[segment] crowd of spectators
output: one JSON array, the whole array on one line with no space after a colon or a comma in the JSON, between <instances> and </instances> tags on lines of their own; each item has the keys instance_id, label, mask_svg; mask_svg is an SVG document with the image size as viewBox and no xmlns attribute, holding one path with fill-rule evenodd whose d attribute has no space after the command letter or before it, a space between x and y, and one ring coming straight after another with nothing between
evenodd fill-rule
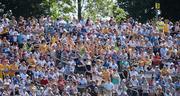
<instances>
[{"instance_id":1,"label":"crowd of spectators","mask_svg":"<svg viewBox=\"0 0 180 96\"><path fill-rule=\"evenodd\" d=\"M5 14L0 20L0 96L179 96L180 94L180 22L176 22L174 23L168 20L161 18L157 21L150 21L146 23L140 23L130 18L119 23L116 22L112 16L108 21L100 18L94 21L89 18L87 19L83 18L79 21L74 17L68 21L63 20L63 18L59 18L55 20L48 16L42 16L38 18L33 17L25 18L21 16L18 18L15 17L7 18Z\"/></svg>"}]
</instances>

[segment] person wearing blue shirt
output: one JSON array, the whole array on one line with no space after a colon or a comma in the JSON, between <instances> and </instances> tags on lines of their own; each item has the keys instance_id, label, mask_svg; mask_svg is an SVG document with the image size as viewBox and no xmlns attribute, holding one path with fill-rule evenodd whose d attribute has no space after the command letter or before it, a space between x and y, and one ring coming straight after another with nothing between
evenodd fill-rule
<instances>
[{"instance_id":1,"label":"person wearing blue shirt","mask_svg":"<svg viewBox=\"0 0 180 96\"><path fill-rule=\"evenodd\" d=\"M15 77L13 77L12 81L14 85L17 84L21 83L20 82L20 78L19 75Z\"/></svg>"},{"instance_id":2,"label":"person wearing blue shirt","mask_svg":"<svg viewBox=\"0 0 180 96\"><path fill-rule=\"evenodd\" d=\"M180 89L180 79L176 82L175 83L175 87L176 89Z\"/></svg>"},{"instance_id":3,"label":"person wearing blue shirt","mask_svg":"<svg viewBox=\"0 0 180 96\"><path fill-rule=\"evenodd\" d=\"M18 45L21 49L23 46L23 37L22 33L19 33L19 34L17 37Z\"/></svg>"},{"instance_id":4,"label":"person wearing blue shirt","mask_svg":"<svg viewBox=\"0 0 180 96\"><path fill-rule=\"evenodd\" d=\"M83 26L82 25L81 31L82 33L86 33L87 31L85 27Z\"/></svg>"},{"instance_id":5,"label":"person wearing blue shirt","mask_svg":"<svg viewBox=\"0 0 180 96\"><path fill-rule=\"evenodd\" d=\"M103 85L103 86L107 91L106 92L107 96L112 96L112 92L114 87L114 85L110 80Z\"/></svg>"},{"instance_id":6,"label":"person wearing blue shirt","mask_svg":"<svg viewBox=\"0 0 180 96\"><path fill-rule=\"evenodd\" d=\"M168 50L165 46L164 44L162 48L160 48L160 51L161 57L166 57Z\"/></svg>"},{"instance_id":7,"label":"person wearing blue shirt","mask_svg":"<svg viewBox=\"0 0 180 96\"><path fill-rule=\"evenodd\" d=\"M81 25L85 25L86 22L85 21L83 17L81 17L80 23Z\"/></svg>"},{"instance_id":8,"label":"person wearing blue shirt","mask_svg":"<svg viewBox=\"0 0 180 96\"><path fill-rule=\"evenodd\" d=\"M106 60L104 64L102 65L106 68L108 68L110 65L110 63Z\"/></svg>"}]
</instances>

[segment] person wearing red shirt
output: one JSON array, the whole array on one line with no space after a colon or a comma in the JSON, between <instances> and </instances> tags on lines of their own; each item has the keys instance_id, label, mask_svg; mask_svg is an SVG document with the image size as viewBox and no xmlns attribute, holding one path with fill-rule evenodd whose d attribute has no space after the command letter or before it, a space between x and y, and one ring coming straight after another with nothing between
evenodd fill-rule
<instances>
[{"instance_id":1,"label":"person wearing red shirt","mask_svg":"<svg viewBox=\"0 0 180 96\"><path fill-rule=\"evenodd\" d=\"M154 57L153 55L152 65L153 67L158 66L159 66L161 62L161 58L158 52Z\"/></svg>"},{"instance_id":2,"label":"person wearing red shirt","mask_svg":"<svg viewBox=\"0 0 180 96\"><path fill-rule=\"evenodd\" d=\"M60 93L62 93L64 89L66 81L64 80L63 76L60 76L58 82L58 86Z\"/></svg>"},{"instance_id":3,"label":"person wearing red shirt","mask_svg":"<svg viewBox=\"0 0 180 96\"><path fill-rule=\"evenodd\" d=\"M48 78L47 80L44 76L43 79L40 80L40 84L44 86L48 84Z\"/></svg>"}]
</instances>

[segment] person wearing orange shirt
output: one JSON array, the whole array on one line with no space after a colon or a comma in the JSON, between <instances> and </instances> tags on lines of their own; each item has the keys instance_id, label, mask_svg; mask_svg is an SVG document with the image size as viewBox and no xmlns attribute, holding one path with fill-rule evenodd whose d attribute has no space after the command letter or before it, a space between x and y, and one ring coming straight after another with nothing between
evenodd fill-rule
<instances>
[{"instance_id":1,"label":"person wearing orange shirt","mask_svg":"<svg viewBox=\"0 0 180 96\"><path fill-rule=\"evenodd\" d=\"M48 51L48 47L46 43L44 42L41 43L43 44L40 44L39 48L40 52L44 54Z\"/></svg>"},{"instance_id":2,"label":"person wearing orange shirt","mask_svg":"<svg viewBox=\"0 0 180 96\"><path fill-rule=\"evenodd\" d=\"M4 71L3 69L4 73L3 71L4 75L3 73L4 77L9 76L10 66L9 67L9 62L6 58L6 61L5 59L3 63L4 67Z\"/></svg>"},{"instance_id":3,"label":"person wearing orange shirt","mask_svg":"<svg viewBox=\"0 0 180 96\"><path fill-rule=\"evenodd\" d=\"M71 47L69 48L74 48L74 44L75 45L72 38L69 36L67 39L67 44Z\"/></svg>"},{"instance_id":4,"label":"person wearing orange shirt","mask_svg":"<svg viewBox=\"0 0 180 96\"><path fill-rule=\"evenodd\" d=\"M102 29L102 33L106 34L110 31L109 30L106 26L106 28Z\"/></svg>"},{"instance_id":5,"label":"person wearing orange shirt","mask_svg":"<svg viewBox=\"0 0 180 96\"><path fill-rule=\"evenodd\" d=\"M102 72L102 77L104 80L105 81L111 80L110 79L110 71L109 73L108 69L104 69Z\"/></svg>"},{"instance_id":6,"label":"person wearing orange shirt","mask_svg":"<svg viewBox=\"0 0 180 96\"><path fill-rule=\"evenodd\" d=\"M33 55L29 55L31 56L27 59L28 64L32 65L30 66L35 66L36 65L34 56Z\"/></svg>"},{"instance_id":7,"label":"person wearing orange shirt","mask_svg":"<svg viewBox=\"0 0 180 96\"><path fill-rule=\"evenodd\" d=\"M4 65L2 64L0 64L0 78L3 79L3 77Z\"/></svg>"}]
</instances>

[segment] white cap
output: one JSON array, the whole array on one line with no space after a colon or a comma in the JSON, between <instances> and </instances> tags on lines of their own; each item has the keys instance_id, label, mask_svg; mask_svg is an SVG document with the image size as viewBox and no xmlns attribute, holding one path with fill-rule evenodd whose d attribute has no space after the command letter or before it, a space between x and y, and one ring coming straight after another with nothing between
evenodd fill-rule
<instances>
[{"instance_id":1,"label":"white cap","mask_svg":"<svg viewBox=\"0 0 180 96\"><path fill-rule=\"evenodd\" d=\"M19 85L15 85L14 88L19 88Z\"/></svg>"},{"instance_id":2,"label":"white cap","mask_svg":"<svg viewBox=\"0 0 180 96\"><path fill-rule=\"evenodd\" d=\"M121 80L124 82L126 82L126 79Z\"/></svg>"},{"instance_id":3,"label":"white cap","mask_svg":"<svg viewBox=\"0 0 180 96\"><path fill-rule=\"evenodd\" d=\"M4 85L10 85L10 83L9 82L5 82Z\"/></svg>"}]
</instances>

